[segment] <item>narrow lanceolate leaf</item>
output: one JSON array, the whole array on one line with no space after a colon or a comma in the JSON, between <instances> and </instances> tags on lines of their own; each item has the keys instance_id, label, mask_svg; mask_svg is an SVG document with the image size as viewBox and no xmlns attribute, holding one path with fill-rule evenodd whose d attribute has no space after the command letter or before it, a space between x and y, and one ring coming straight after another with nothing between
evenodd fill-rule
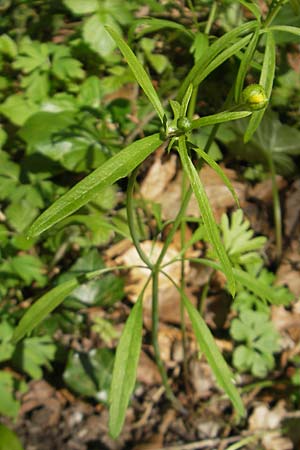
<instances>
[{"instance_id":1,"label":"narrow lanceolate leaf","mask_svg":"<svg viewBox=\"0 0 300 450\"><path fill-rule=\"evenodd\" d=\"M291 26L281 25L273 26L272 26L265 29L264 31L267 32L277 31L282 32L293 34L297 36L300 36L300 28Z\"/></svg>"},{"instance_id":2,"label":"narrow lanceolate leaf","mask_svg":"<svg viewBox=\"0 0 300 450\"><path fill-rule=\"evenodd\" d=\"M184 305L189 315L196 338L201 350L205 355L209 364L212 369L218 383L226 393L236 409L241 416L245 415L244 407L240 396L237 389L233 383L233 375L231 371L219 350L209 329L196 308L191 303L184 293L181 292L183 299Z\"/></svg>"},{"instance_id":3,"label":"narrow lanceolate leaf","mask_svg":"<svg viewBox=\"0 0 300 450\"><path fill-rule=\"evenodd\" d=\"M241 94L243 87L248 68L250 64L256 49L258 41L259 35L259 27L253 34L248 46L245 52L241 61L235 84L235 99L236 103L241 102Z\"/></svg>"},{"instance_id":4,"label":"narrow lanceolate leaf","mask_svg":"<svg viewBox=\"0 0 300 450\"><path fill-rule=\"evenodd\" d=\"M112 268L104 268L69 280L57 286L49 291L41 297L29 308L20 321L14 332L12 339L15 343L21 339L27 334L29 333L51 313L55 308L59 306L70 293L81 284L96 277L113 270Z\"/></svg>"},{"instance_id":5,"label":"narrow lanceolate leaf","mask_svg":"<svg viewBox=\"0 0 300 450\"><path fill-rule=\"evenodd\" d=\"M148 75L140 62L130 48L122 38L115 30L108 26L105 26L106 29L114 40L125 58L132 72L138 83L141 87L156 111L161 121L163 122L164 110L159 98L154 88Z\"/></svg>"},{"instance_id":6,"label":"narrow lanceolate leaf","mask_svg":"<svg viewBox=\"0 0 300 450\"><path fill-rule=\"evenodd\" d=\"M108 160L101 166L73 187L73 188L60 198L52 205L33 223L28 232L29 237L37 236L58 222L71 214L87 203L104 188L114 183L121 178L125 177L153 152L162 142L158 133L150 136L133 143Z\"/></svg>"},{"instance_id":7,"label":"narrow lanceolate leaf","mask_svg":"<svg viewBox=\"0 0 300 450\"><path fill-rule=\"evenodd\" d=\"M264 88L267 98L270 98L275 74L276 56L276 52L275 41L272 32L267 33L266 46L264 57L263 65L261 74L259 84ZM244 138L244 142L248 142L251 138L257 129L262 119L265 112L265 108L261 110L253 112L246 131Z\"/></svg>"},{"instance_id":8,"label":"narrow lanceolate leaf","mask_svg":"<svg viewBox=\"0 0 300 450\"><path fill-rule=\"evenodd\" d=\"M137 367L140 353L142 338L142 303L144 290L143 290L134 306L126 323L117 348L114 366L110 391L109 427L110 434L114 439L119 435L123 425L128 404L135 385Z\"/></svg>"},{"instance_id":9,"label":"narrow lanceolate leaf","mask_svg":"<svg viewBox=\"0 0 300 450\"><path fill-rule=\"evenodd\" d=\"M224 111L224 112L219 113L199 118L191 122L191 129L194 129L206 126L214 125L220 123L222 123L234 120L238 120L246 117L252 114L252 112L248 111L228 112Z\"/></svg>"},{"instance_id":10,"label":"narrow lanceolate leaf","mask_svg":"<svg viewBox=\"0 0 300 450\"><path fill-rule=\"evenodd\" d=\"M239 2L249 10L251 11L254 16L255 16L258 21L260 21L261 17L261 12L259 7L254 2L250 0L250 2L247 0L238 0Z\"/></svg>"},{"instance_id":11,"label":"narrow lanceolate leaf","mask_svg":"<svg viewBox=\"0 0 300 450\"><path fill-rule=\"evenodd\" d=\"M191 84L196 85L195 80L198 77L204 72L211 63L215 61L216 57L222 52L223 56L217 61L217 65L219 65L225 61L226 57L232 56L231 52L225 54L225 60L224 57L224 53L231 44L237 41L238 36L251 31L258 26L258 21L252 21L235 28L224 35L215 41L209 48L203 57L202 57L197 61L184 80L179 91L177 99L180 103L190 83ZM252 36L250 35L246 38L246 42L243 41L240 48L234 48L234 53L239 51L243 46L245 46ZM240 42L240 38L238 41Z\"/></svg>"},{"instance_id":12,"label":"narrow lanceolate leaf","mask_svg":"<svg viewBox=\"0 0 300 450\"><path fill-rule=\"evenodd\" d=\"M179 136L179 152L182 164L185 171L189 178L190 183L198 203L205 226L207 231L208 237L219 259L223 271L226 275L229 289L233 296L235 293L235 280L230 262L220 236L219 230L214 218L205 190L200 180L198 173L188 155L184 136Z\"/></svg>"},{"instance_id":13,"label":"narrow lanceolate leaf","mask_svg":"<svg viewBox=\"0 0 300 450\"><path fill-rule=\"evenodd\" d=\"M239 200L232 184L229 179L221 168L208 154L198 147L195 150L201 158L203 158L206 163L210 165L210 166L220 177L231 193L238 207L239 205Z\"/></svg>"}]
</instances>

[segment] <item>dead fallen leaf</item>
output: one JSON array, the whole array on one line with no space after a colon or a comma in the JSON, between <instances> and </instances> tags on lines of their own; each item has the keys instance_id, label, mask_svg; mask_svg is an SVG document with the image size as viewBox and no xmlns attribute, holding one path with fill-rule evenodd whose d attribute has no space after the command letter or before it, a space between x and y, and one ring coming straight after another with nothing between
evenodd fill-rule
<instances>
[{"instance_id":1,"label":"dead fallen leaf","mask_svg":"<svg viewBox=\"0 0 300 450\"><path fill-rule=\"evenodd\" d=\"M141 190L145 198L160 203L162 207L162 215L163 219L168 220L174 219L181 205L181 195L182 171L178 171L174 180L173 178L175 171L175 160L171 158L166 162L162 164L160 160L155 162L142 184ZM226 212L227 208L235 206L235 202L230 192L215 171L208 166L204 166L200 173L200 177L204 185L216 219L219 220L222 214ZM237 175L233 170L222 167L223 170L232 183L242 205L245 200L245 192L246 188L243 184L236 181ZM200 213L196 199L193 195L187 210L187 214L194 217L199 217ZM153 179L156 180L157 187L153 183Z\"/></svg>"},{"instance_id":2,"label":"dead fallen leaf","mask_svg":"<svg viewBox=\"0 0 300 450\"><path fill-rule=\"evenodd\" d=\"M279 267L276 276L276 283L280 285L287 285L291 292L295 295L296 299L300 299L300 278L299 274L300 266L300 241L295 239L291 243L288 249L284 253L282 260L282 262Z\"/></svg>"},{"instance_id":3,"label":"dead fallen leaf","mask_svg":"<svg viewBox=\"0 0 300 450\"><path fill-rule=\"evenodd\" d=\"M300 180L296 180L293 184L290 190L287 192L285 204L285 213L284 217L285 235L290 238L293 234L297 225L299 225L300 213Z\"/></svg>"},{"instance_id":4,"label":"dead fallen leaf","mask_svg":"<svg viewBox=\"0 0 300 450\"><path fill-rule=\"evenodd\" d=\"M157 366L153 360L143 351L142 350L140 357L139 363L137 371L137 380L142 383L149 385L160 384L161 382L161 377L158 369Z\"/></svg>"},{"instance_id":5,"label":"dead fallen leaf","mask_svg":"<svg viewBox=\"0 0 300 450\"><path fill-rule=\"evenodd\" d=\"M286 414L285 402L282 400L277 403L275 407L271 409L265 404L260 404L255 407L253 412L249 419L249 431L270 430L275 430L279 428L282 420L283 420Z\"/></svg>"},{"instance_id":6,"label":"dead fallen leaf","mask_svg":"<svg viewBox=\"0 0 300 450\"><path fill-rule=\"evenodd\" d=\"M273 199L272 190L272 181L271 179L267 179L263 181L258 183L253 187L249 188L247 195L248 197L252 197L266 203L271 203ZM286 187L287 183L285 179L277 174L276 179L277 189L281 190Z\"/></svg>"}]
</instances>

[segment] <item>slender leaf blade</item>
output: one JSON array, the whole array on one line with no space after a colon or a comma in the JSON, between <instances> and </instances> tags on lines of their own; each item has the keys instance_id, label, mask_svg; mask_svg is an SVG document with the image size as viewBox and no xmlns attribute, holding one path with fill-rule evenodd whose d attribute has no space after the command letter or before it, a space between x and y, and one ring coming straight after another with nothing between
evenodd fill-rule
<instances>
[{"instance_id":1,"label":"slender leaf blade","mask_svg":"<svg viewBox=\"0 0 300 450\"><path fill-rule=\"evenodd\" d=\"M194 81L195 79L213 60L233 42L237 39L236 38L244 33L248 33L258 26L258 22L256 20L247 23L235 28L224 35L215 41L209 48L205 55L198 60L192 68L184 80L179 91L177 100L181 101L189 85L190 84L197 85Z\"/></svg>"},{"instance_id":2,"label":"slender leaf blade","mask_svg":"<svg viewBox=\"0 0 300 450\"><path fill-rule=\"evenodd\" d=\"M209 364L212 369L217 381L226 393L236 409L241 416L245 416L245 410L240 396L237 389L233 383L233 375L217 346L211 333L205 322L196 308L191 303L185 294L181 291L184 304L190 318L196 338L201 350L205 355Z\"/></svg>"},{"instance_id":3,"label":"slender leaf blade","mask_svg":"<svg viewBox=\"0 0 300 450\"><path fill-rule=\"evenodd\" d=\"M71 214L87 203L97 194L103 189L129 174L133 170L157 148L163 143L158 133L133 143L108 160L101 166L73 187L73 188L60 198L43 213L38 218L31 226L27 233L29 237L37 236L55 224Z\"/></svg>"},{"instance_id":4,"label":"slender leaf blade","mask_svg":"<svg viewBox=\"0 0 300 450\"><path fill-rule=\"evenodd\" d=\"M57 286L49 291L37 300L26 312L20 321L15 330L11 341L15 343L17 342L30 332L40 323L57 307L58 307L71 292L80 285L88 280L112 270L112 268L105 268L73 278Z\"/></svg>"},{"instance_id":5,"label":"slender leaf blade","mask_svg":"<svg viewBox=\"0 0 300 450\"><path fill-rule=\"evenodd\" d=\"M267 98L270 98L275 74L276 58L276 52L275 41L272 33L270 31L267 35L266 46L263 64L262 70L259 83L265 90ZM245 133L244 140L245 143L249 141L257 129L264 115L266 108L262 109L263 110L253 112L246 131Z\"/></svg>"},{"instance_id":6,"label":"slender leaf blade","mask_svg":"<svg viewBox=\"0 0 300 450\"><path fill-rule=\"evenodd\" d=\"M263 300L267 300L272 304L278 304L278 299L274 297L274 290L270 286L266 284L261 282L247 272L240 269L234 268L233 270L237 281L241 284L247 289L251 291Z\"/></svg>"},{"instance_id":7,"label":"slender leaf blade","mask_svg":"<svg viewBox=\"0 0 300 450\"><path fill-rule=\"evenodd\" d=\"M259 28L257 28L253 34L248 46L243 56L239 69L236 80L235 87L235 101L238 103L240 100L245 78L246 76L247 71L252 59L257 46L258 41L259 37Z\"/></svg>"},{"instance_id":8,"label":"slender leaf blade","mask_svg":"<svg viewBox=\"0 0 300 450\"><path fill-rule=\"evenodd\" d=\"M253 113L249 111L245 111L229 112L225 111L223 112L199 118L191 122L191 129L194 129L206 126L214 125L220 123L222 123L234 120L238 120L246 117L252 114Z\"/></svg>"},{"instance_id":9,"label":"slender leaf blade","mask_svg":"<svg viewBox=\"0 0 300 450\"><path fill-rule=\"evenodd\" d=\"M109 426L110 435L115 438L119 435L123 425L128 404L135 385L137 367L141 348L142 336L142 312L143 290L132 310L126 323L117 348L114 366L110 391Z\"/></svg>"},{"instance_id":10,"label":"slender leaf blade","mask_svg":"<svg viewBox=\"0 0 300 450\"><path fill-rule=\"evenodd\" d=\"M231 193L237 205L238 207L239 205L239 200L233 186L231 182L224 172L220 167L208 154L198 147L197 146L196 151L205 162L210 165L210 166L219 176L227 187Z\"/></svg>"},{"instance_id":11,"label":"slender leaf blade","mask_svg":"<svg viewBox=\"0 0 300 450\"><path fill-rule=\"evenodd\" d=\"M260 9L257 4L256 4L252 1L250 2L246 0L238 0L239 2L240 3L250 11L251 11L254 16L255 16L258 21L261 19L261 13Z\"/></svg>"},{"instance_id":12,"label":"slender leaf blade","mask_svg":"<svg viewBox=\"0 0 300 450\"><path fill-rule=\"evenodd\" d=\"M231 264L221 239L220 234L211 209L207 195L197 172L193 164L188 155L184 136L179 136L179 153L183 167L189 178L191 185L199 206L208 235L210 241L219 258L221 266L227 278L229 290L234 297L235 292L235 280L232 269Z\"/></svg>"},{"instance_id":13,"label":"slender leaf blade","mask_svg":"<svg viewBox=\"0 0 300 450\"><path fill-rule=\"evenodd\" d=\"M265 29L265 32L270 32L274 31L278 32L284 32L296 35L296 36L300 36L300 28L292 26L284 25L275 25Z\"/></svg>"},{"instance_id":14,"label":"slender leaf blade","mask_svg":"<svg viewBox=\"0 0 300 450\"><path fill-rule=\"evenodd\" d=\"M138 83L141 87L156 111L162 123L165 114L163 107L157 94L148 75L140 62L127 44L115 30L108 26L105 26L106 29L114 40L125 58L132 72Z\"/></svg>"}]
</instances>

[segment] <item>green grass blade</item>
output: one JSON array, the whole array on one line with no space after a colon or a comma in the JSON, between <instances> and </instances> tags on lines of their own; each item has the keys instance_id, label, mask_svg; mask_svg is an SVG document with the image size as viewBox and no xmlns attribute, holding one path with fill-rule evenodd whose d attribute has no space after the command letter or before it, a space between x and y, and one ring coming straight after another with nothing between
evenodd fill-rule
<instances>
[{"instance_id":1,"label":"green grass blade","mask_svg":"<svg viewBox=\"0 0 300 450\"><path fill-rule=\"evenodd\" d=\"M156 111L162 123L165 112L164 114L164 109L148 75L140 62L130 48L122 38L115 30L108 26L105 27L109 33L116 43L121 52L125 58L132 72L138 83L141 87Z\"/></svg>"},{"instance_id":2,"label":"green grass blade","mask_svg":"<svg viewBox=\"0 0 300 450\"><path fill-rule=\"evenodd\" d=\"M239 200L232 184L229 179L219 165L206 153L201 149L198 146L195 150L201 158L203 158L206 163L210 165L210 166L219 176L227 187L231 193L238 207L239 207Z\"/></svg>"},{"instance_id":3,"label":"green grass blade","mask_svg":"<svg viewBox=\"0 0 300 450\"><path fill-rule=\"evenodd\" d=\"M270 31L267 35L266 46L263 64L262 70L259 83L263 87L264 87L267 98L270 98L275 74L276 56L276 52L275 41L272 33ZM262 109L263 110L253 112L252 116L249 122L244 138L245 143L249 141L257 129L262 119L265 112L266 108Z\"/></svg>"},{"instance_id":4,"label":"green grass blade","mask_svg":"<svg viewBox=\"0 0 300 450\"><path fill-rule=\"evenodd\" d=\"M114 439L119 435L123 425L128 404L135 385L136 375L142 340L142 303L144 291L143 290L132 310L126 323L117 348L114 366L110 391L109 426L109 433Z\"/></svg>"},{"instance_id":5,"label":"green grass blade","mask_svg":"<svg viewBox=\"0 0 300 450\"><path fill-rule=\"evenodd\" d=\"M218 383L226 393L236 409L241 416L245 416L245 410L240 396L237 389L233 383L233 375L216 344L214 338L211 333L205 322L196 308L191 303L185 294L181 291L184 304L189 316L196 338L201 350L205 355Z\"/></svg>"},{"instance_id":6,"label":"green grass blade","mask_svg":"<svg viewBox=\"0 0 300 450\"><path fill-rule=\"evenodd\" d=\"M235 293L235 280L230 262L220 236L220 234L211 209L207 195L199 177L198 173L188 155L184 136L179 136L179 153L183 167L188 177L199 206L209 239L220 261L223 270L227 278L228 286L231 293L233 296Z\"/></svg>"},{"instance_id":7,"label":"green grass blade","mask_svg":"<svg viewBox=\"0 0 300 450\"><path fill-rule=\"evenodd\" d=\"M252 112L248 111L228 112L224 111L226 112L223 112L207 116L192 121L191 125L191 129L194 129L226 122L234 120L238 120L248 116L252 114Z\"/></svg>"},{"instance_id":8,"label":"green grass blade","mask_svg":"<svg viewBox=\"0 0 300 450\"><path fill-rule=\"evenodd\" d=\"M58 306L59 306L70 293L81 284L110 271L115 270L115 268L105 268L73 278L57 286L49 291L37 300L28 310L23 316L15 330L11 341L15 343L17 342L30 332L40 323Z\"/></svg>"},{"instance_id":9,"label":"green grass blade","mask_svg":"<svg viewBox=\"0 0 300 450\"><path fill-rule=\"evenodd\" d=\"M248 46L242 58L235 84L235 99L236 103L241 102L241 94L243 87L248 68L250 64L256 49L259 37L259 27L253 34Z\"/></svg>"},{"instance_id":10,"label":"green grass blade","mask_svg":"<svg viewBox=\"0 0 300 450\"><path fill-rule=\"evenodd\" d=\"M177 100L181 102L184 95L188 87L191 83L195 85L194 81L197 76L217 57L217 55L223 51L242 34L250 32L259 25L257 21L252 21L235 28L216 40L209 48L203 57L198 60L185 78L179 91Z\"/></svg>"},{"instance_id":11,"label":"green grass blade","mask_svg":"<svg viewBox=\"0 0 300 450\"><path fill-rule=\"evenodd\" d=\"M60 198L43 213L38 218L31 226L27 233L29 237L34 237L45 231L58 222L71 214L87 203L104 188L114 183L118 180L126 176L133 170L162 143L159 134L154 134L131 144L108 160L101 166L73 187L73 188Z\"/></svg>"}]
</instances>

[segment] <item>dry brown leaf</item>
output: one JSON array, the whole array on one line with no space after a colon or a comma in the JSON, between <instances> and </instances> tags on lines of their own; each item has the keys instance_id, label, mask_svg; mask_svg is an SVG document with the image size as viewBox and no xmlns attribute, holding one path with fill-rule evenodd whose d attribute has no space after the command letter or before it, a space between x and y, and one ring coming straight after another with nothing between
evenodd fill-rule
<instances>
[{"instance_id":1,"label":"dry brown leaf","mask_svg":"<svg viewBox=\"0 0 300 450\"><path fill-rule=\"evenodd\" d=\"M279 401L275 407L271 409L265 404L260 404L255 407L253 412L249 419L249 431L268 430L275 430L279 428L282 420L283 420L286 414L285 403L284 401Z\"/></svg>"},{"instance_id":2,"label":"dry brown leaf","mask_svg":"<svg viewBox=\"0 0 300 450\"><path fill-rule=\"evenodd\" d=\"M284 218L285 234L290 238L294 231L297 225L299 225L300 213L300 180L296 180L293 184L291 188L288 192L286 197L285 206L285 216Z\"/></svg>"},{"instance_id":3,"label":"dry brown leaf","mask_svg":"<svg viewBox=\"0 0 300 450\"><path fill-rule=\"evenodd\" d=\"M161 377L158 369L157 366L151 358L143 351L142 350L140 357L139 363L137 371L137 379L138 381L147 385L161 384Z\"/></svg>"},{"instance_id":4,"label":"dry brown leaf","mask_svg":"<svg viewBox=\"0 0 300 450\"><path fill-rule=\"evenodd\" d=\"M143 183L141 189L145 198L162 204L162 215L163 219L168 220L174 219L181 205L181 194L182 172L178 171L176 178L170 181L173 177L175 172L175 159L170 158L166 163L162 164L160 160L155 162L154 166L150 170ZM200 176L205 188L214 213L217 220L219 220L222 214L226 212L227 208L235 206L235 202L230 192L215 171L206 165L201 171ZM222 167L223 170L232 183L235 190L242 205L245 200L245 186L236 181L237 175L233 170ZM193 195L187 210L187 215L195 217L199 217L199 208L196 200Z\"/></svg>"},{"instance_id":5,"label":"dry brown leaf","mask_svg":"<svg viewBox=\"0 0 300 450\"><path fill-rule=\"evenodd\" d=\"M283 257L282 262L278 269L276 276L276 283L280 285L287 285L291 292L295 295L296 299L300 299L300 278L299 274L300 266L300 241L296 240L291 242L289 248L285 252Z\"/></svg>"},{"instance_id":6,"label":"dry brown leaf","mask_svg":"<svg viewBox=\"0 0 300 450\"><path fill-rule=\"evenodd\" d=\"M135 265L140 266L130 270L127 284L125 290L130 300L135 303L151 272L145 266L133 245L115 260L118 264ZM180 295L178 291L171 281L161 273L159 276L159 316L162 321L176 324L180 323ZM152 287L150 282L145 290L143 303L144 307L144 318L146 327L151 328L152 292ZM155 244L151 241L145 241L140 244L142 249L149 257L152 262L157 259L164 244L159 242ZM181 275L181 263L177 261L165 267L164 271L173 279L175 283L179 284ZM171 244L168 249L162 263L167 263L178 256L178 250ZM189 289L186 289L190 299L195 303L196 299L192 295ZM189 264L186 260L184 270L187 275L189 269ZM201 285L201 279L199 279L199 285Z\"/></svg>"},{"instance_id":7,"label":"dry brown leaf","mask_svg":"<svg viewBox=\"0 0 300 450\"><path fill-rule=\"evenodd\" d=\"M252 197L256 199L260 200L266 203L270 203L273 201L272 188L272 179L268 179L256 184L254 185L256 186L249 188L248 193L248 197ZM286 180L282 177L278 175L276 175L276 181L277 187L280 191L281 190L285 188L287 184Z\"/></svg>"}]
</instances>

